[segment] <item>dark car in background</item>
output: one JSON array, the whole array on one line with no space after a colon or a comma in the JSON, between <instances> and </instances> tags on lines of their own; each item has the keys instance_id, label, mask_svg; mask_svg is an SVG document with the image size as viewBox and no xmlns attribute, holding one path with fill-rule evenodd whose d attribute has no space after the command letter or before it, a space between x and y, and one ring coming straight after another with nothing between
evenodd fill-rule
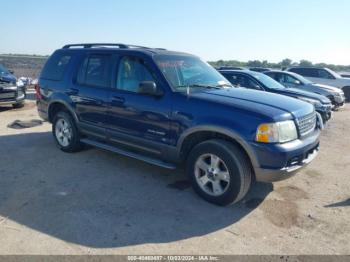
<instances>
[{"instance_id":1,"label":"dark car in background","mask_svg":"<svg viewBox=\"0 0 350 262\"><path fill-rule=\"evenodd\" d=\"M23 105L25 100L26 94L25 87L23 86L18 86L16 77L13 74L13 72L11 72L2 65L0 63L0 106L5 105L11 105L16 108L24 106Z\"/></svg>"},{"instance_id":2,"label":"dark car in background","mask_svg":"<svg viewBox=\"0 0 350 262\"><path fill-rule=\"evenodd\" d=\"M331 102L327 97L298 89L292 88L287 88L282 85L270 77L262 73L246 70L234 71L236 70L218 70L224 77L230 81L230 83L237 87L243 87L251 89L269 92L287 96L302 100L307 102L313 104L317 112L321 115L323 123L327 122L331 117L332 113L332 106Z\"/></svg>"},{"instance_id":3,"label":"dark car in background","mask_svg":"<svg viewBox=\"0 0 350 262\"><path fill-rule=\"evenodd\" d=\"M263 72L270 71L270 69L269 68L259 67L250 67L249 70L257 72Z\"/></svg>"},{"instance_id":4,"label":"dark car in background","mask_svg":"<svg viewBox=\"0 0 350 262\"><path fill-rule=\"evenodd\" d=\"M78 44L65 46L52 54L43 69L36 90L37 104L39 115L51 123L53 136L59 148L66 152L73 152L81 149L82 144L88 144L163 167L173 169L179 166L184 166L195 191L206 200L215 204L224 205L239 201L246 195L253 181L274 181L288 178L312 161L318 153L320 131L317 124L317 115L313 106L302 101L270 93L263 95L257 91L234 87L208 63L193 55L156 48L150 48L120 44Z\"/></svg>"},{"instance_id":5,"label":"dark car in background","mask_svg":"<svg viewBox=\"0 0 350 262\"><path fill-rule=\"evenodd\" d=\"M292 72L286 71L272 70L274 71L263 72L267 75L271 77L278 82L284 86L288 88L295 88L325 96L330 99L335 109L336 109L344 105L345 99L344 93L341 89L327 85L317 84L307 79L302 76Z\"/></svg>"},{"instance_id":6,"label":"dark car in background","mask_svg":"<svg viewBox=\"0 0 350 262\"><path fill-rule=\"evenodd\" d=\"M246 68L241 67L229 66L222 66L217 69L219 70L243 70Z\"/></svg>"}]
</instances>

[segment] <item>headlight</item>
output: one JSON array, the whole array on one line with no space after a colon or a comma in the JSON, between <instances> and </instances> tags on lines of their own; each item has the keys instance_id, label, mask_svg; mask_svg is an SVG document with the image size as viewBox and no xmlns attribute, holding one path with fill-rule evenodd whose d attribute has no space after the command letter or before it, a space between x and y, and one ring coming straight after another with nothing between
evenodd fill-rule
<instances>
[{"instance_id":1,"label":"headlight","mask_svg":"<svg viewBox=\"0 0 350 262\"><path fill-rule=\"evenodd\" d=\"M296 127L294 121L290 120L286 120L288 121L284 121L273 123L268 123L259 125L257 129L256 136L256 141L258 142L269 143L281 143L290 141L294 140L298 138Z\"/></svg>"},{"instance_id":2,"label":"headlight","mask_svg":"<svg viewBox=\"0 0 350 262\"><path fill-rule=\"evenodd\" d=\"M340 97L345 94L342 92L336 92L335 91L334 96L339 97Z\"/></svg>"},{"instance_id":3,"label":"headlight","mask_svg":"<svg viewBox=\"0 0 350 262\"><path fill-rule=\"evenodd\" d=\"M298 99L299 99L312 104L315 106L319 106L322 104L317 100L313 99L304 97L298 97Z\"/></svg>"},{"instance_id":4,"label":"headlight","mask_svg":"<svg viewBox=\"0 0 350 262\"><path fill-rule=\"evenodd\" d=\"M16 86L17 85L19 87L23 87L24 85L23 81L21 80L17 80Z\"/></svg>"}]
</instances>

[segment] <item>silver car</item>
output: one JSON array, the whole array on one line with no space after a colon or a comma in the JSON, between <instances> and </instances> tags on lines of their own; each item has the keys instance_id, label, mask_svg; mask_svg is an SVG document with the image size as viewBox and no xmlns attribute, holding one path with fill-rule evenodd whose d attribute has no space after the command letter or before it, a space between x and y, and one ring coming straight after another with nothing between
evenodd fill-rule
<instances>
[{"instance_id":1,"label":"silver car","mask_svg":"<svg viewBox=\"0 0 350 262\"><path fill-rule=\"evenodd\" d=\"M335 109L336 109L344 105L345 99L344 93L341 89L327 85L313 83L313 82L307 79L302 76L295 73L286 71L273 70L271 71L263 72L267 75L271 77L286 87L298 88L302 90L319 94L325 96L330 99Z\"/></svg>"}]
</instances>

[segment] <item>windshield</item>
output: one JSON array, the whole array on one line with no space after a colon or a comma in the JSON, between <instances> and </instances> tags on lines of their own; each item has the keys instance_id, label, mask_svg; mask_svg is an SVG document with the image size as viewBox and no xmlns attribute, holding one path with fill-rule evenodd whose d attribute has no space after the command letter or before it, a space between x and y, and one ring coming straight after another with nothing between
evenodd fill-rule
<instances>
[{"instance_id":1,"label":"windshield","mask_svg":"<svg viewBox=\"0 0 350 262\"><path fill-rule=\"evenodd\" d=\"M196 57L192 56L168 55L159 55L154 58L158 66L162 72L169 83L175 91L184 91L188 87L198 88L205 87L223 88L232 87L232 86L223 76L207 63Z\"/></svg>"},{"instance_id":2,"label":"windshield","mask_svg":"<svg viewBox=\"0 0 350 262\"><path fill-rule=\"evenodd\" d=\"M278 82L273 79L270 77L264 74L260 73L255 73L251 75L265 86L270 89L284 89L285 87Z\"/></svg>"},{"instance_id":3,"label":"windshield","mask_svg":"<svg viewBox=\"0 0 350 262\"><path fill-rule=\"evenodd\" d=\"M0 64L0 74L9 74L9 72L5 67Z\"/></svg>"},{"instance_id":4,"label":"windshield","mask_svg":"<svg viewBox=\"0 0 350 262\"><path fill-rule=\"evenodd\" d=\"M327 71L336 78L342 78L341 75L340 75L332 70L328 68L325 68L326 70Z\"/></svg>"}]
</instances>

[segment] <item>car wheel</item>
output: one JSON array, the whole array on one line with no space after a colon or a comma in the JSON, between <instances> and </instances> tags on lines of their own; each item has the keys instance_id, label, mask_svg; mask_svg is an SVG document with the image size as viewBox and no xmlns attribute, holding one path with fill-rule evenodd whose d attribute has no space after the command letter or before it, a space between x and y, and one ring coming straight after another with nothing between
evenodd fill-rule
<instances>
[{"instance_id":1,"label":"car wheel","mask_svg":"<svg viewBox=\"0 0 350 262\"><path fill-rule=\"evenodd\" d=\"M56 114L53 121L52 130L56 142L58 146L62 151L67 152L76 152L82 149L82 145L80 141L80 136L75 124L74 120L70 114L61 111Z\"/></svg>"},{"instance_id":2,"label":"car wheel","mask_svg":"<svg viewBox=\"0 0 350 262\"><path fill-rule=\"evenodd\" d=\"M350 86L346 86L342 88L342 89L344 93L346 102L350 102Z\"/></svg>"},{"instance_id":3,"label":"car wheel","mask_svg":"<svg viewBox=\"0 0 350 262\"><path fill-rule=\"evenodd\" d=\"M19 102L21 103L17 103L12 105L13 107L13 108L17 109L18 108L22 108L24 106L24 102Z\"/></svg>"},{"instance_id":4,"label":"car wheel","mask_svg":"<svg viewBox=\"0 0 350 262\"><path fill-rule=\"evenodd\" d=\"M194 190L204 199L209 202L219 205L228 205L240 201L247 193L250 187L253 173L249 159L245 155L240 148L233 144L224 140L214 139L199 144L190 152L187 164L187 172Z\"/></svg>"}]
</instances>

